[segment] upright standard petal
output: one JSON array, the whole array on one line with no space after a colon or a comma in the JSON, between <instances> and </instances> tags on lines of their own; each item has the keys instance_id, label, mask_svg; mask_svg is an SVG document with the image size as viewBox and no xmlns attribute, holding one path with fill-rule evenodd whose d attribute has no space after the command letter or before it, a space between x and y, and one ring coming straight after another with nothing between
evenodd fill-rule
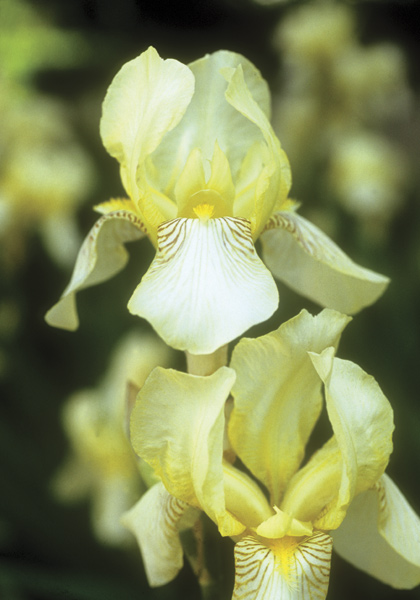
<instances>
[{"instance_id":1,"label":"upright standard petal","mask_svg":"<svg viewBox=\"0 0 420 600\"><path fill-rule=\"evenodd\" d=\"M47 313L45 318L49 325L73 331L77 329L79 322L77 313L75 297L77 292L83 289L110 279L124 267L128 259L128 254L124 247L124 243L139 239L144 236L144 224L136 213L126 209L121 209L104 215L97 221L86 238L79 252L71 280L60 299Z\"/></svg>"},{"instance_id":2,"label":"upright standard petal","mask_svg":"<svg viewBox=\"0 0 420 600\"><path fill-rule=\"evenodd\" d=\"M270 96L267 84L253 64L244 57L236 53L222 50L205 56L189 65L195 80L195 91L184 117L177 127L166 136L152 158L159 171L161 188L170 193L179 173L185 164L190 153L196 148L200 149L205 161L211 161L216 141L227 157L234 178L248 149L255 141L263 139L261 133L254 124L226 101L225 94L228 85L221 71L224 67L234 69L241 63L247 88L264 113L268 115L270 108Z\"/></svg>"},{"instance_id":3,"label":"upright standard petal","mask_svg":"<svg viewBox=\"0 0 420 600\"><path fill-rule=\"evenodd\" d=\"M289 162L286 155L282 149L280 143L273 130L267 116L261 109L253 97L246 83L242 66L240 64L236 69L226 68L222 71L229 82L226 97L229 103L259 129L267 147L264 157L264 167L256 182L254 200L254 207L251 215L243 215L250 219L254 240L258 237L270 216L277 202L281 200L286 200L291 184L291 174ZM250 148L251 144L248 144L246 150Z\"/></svg>"},{"instance_id":4,"label":"upright standard petal","mask_svg":"<svg viewBox=\"0 0 420 600\"><path fill-rule=\"evenodd\" d=\"M194 76L188 67L173 59L162 60L155 49L151 47L137 58L126 63L115 77L109 88L103 104L103 113L100 126L101 137L108 152L120 162L123 180L129 195L136 203L139 197L138 178L142 176L142 171L145 160L158 146L165 135L175 127L182 118L194 93Z\"/></svg>"},{"instance_id":5,"label":"upright standard petal","mask_svg":"<svg viewBox=\"0 0 420 600\"><path fill-rule=\"evenodd\" d=\"M253 325L269 318L278 306L278 292L274 280L257 255L252 241L249 223L244 219L224 217L205 221L201 219L176 219L162 224L158 231L158 252L151 266L129 301L128 308L132 313L146 318L169 345L194 354L209 354L240 335Z\"/></svg>"},{"instance_id":6,"label":"upright standard petal","mask_svg":"<svg viewBox=\"0 0 420 600\"><path fill-rule=\"evenodd\" d=\"M341 526L333 533L334 547L341 556L355 566L387 584L400 589L411 589L420 584L420 520L392 480L385 473L378 483L370 490L365 491L355 498Z\"/></svg>"},{"instance_id":7,"label":"upright standard petal","mask_svg":"<svg viewBox=\"0 0 420 600\"><path fill-rule=\"evenodd\" d=\"M381 296L389 283L389 279L354 263L333 241L314 225L293 211L282 211L274 214L269 220L261 237L263 248L263 258L275 277L282 281L299 293L324 306L336 309L347 314L352 314L373 303Z\"/></svg>"},{"instance_id":8,"label":"upright standard petal","mask_svg":"<svg viewBox=\"0 0 420 600\"><path fill-rule=\"evenodd\" d=\"M283 492L288 482L300 465L309 436L318 418L322 405L321 382L308 356L308 351L320 351L329 346L337 346L342 331L350 319L334 311L326 309L314 317L305 310L283 325L276 331L256 339L242 339L233 351L231 366L237 373L237 380L232 390L234 405L229 424L229 436L234 449L244 463L269 490L272 504L279 506Z\"/></svg>"},{"instance_id":9,"label":"upright standard petal","mask_svg":"<svg viewBox=\"0 0 420 600\"><path fill-rule=\"evenodd\" d=\"M270 600L276 598L283 600L324 600L326 596L329 582L332 541L330 536L322 532L318 532L313 535L299 538L287 537L276 540L266 540L267 544L251 536L243 538L235 547L235 582L232 600Z\"/></svg>"},{"instance_id":10,"label":"upright standard petal","mask_svg":"<svg viewBox=\"0 0 420 600\"><path fill-rule=\"evenodd\" d=\"M171 496L161 483L157 483L145 493L133 508L122 516L121 521L124 526L134 534L139 545L149 585L153 587L164 585L173 580L183 566L183 550L179 536L180 529L193 525L199 514L197 510L192 508L182 501Z\"/></svg>"},{"instance_id":11,"label":"upright standard petal","mask_svg":"<svg viewBox=\"0 0 420 600\"><path fill-rule=\"evenodd\" d=\"M342 522L349 506L355 495L371 487L382 475L388 463L392 451L393 413L388 401L374 379L353 363L333 357L333 348L324 351L321 355L310 353L310 357L319 376L324 383L327 409L335 436L322 448L292 480L286 494L281 508L287 512L302 520L311 520L317 528L328 530L336 529Z\"/></svg>"},{"instance_id":12,"label":"upright standard petal","mask_svg":"<svg viewBox=\"0 0 420 600\"><path fill-rule=\"evenodd\" d=\"M224 405L235 378L234 370L222 367L212 375L204 377L190 375L172 370L156 368L149 377L139 393L131 418L131 439L133 447L138 455L151 465L164 484L169 493L192 506L202 509L216 522L224 535L236 535L242 532L245 527L227 513L225 503L222 465L224 424Z\"/></svg>"}]
</instances>

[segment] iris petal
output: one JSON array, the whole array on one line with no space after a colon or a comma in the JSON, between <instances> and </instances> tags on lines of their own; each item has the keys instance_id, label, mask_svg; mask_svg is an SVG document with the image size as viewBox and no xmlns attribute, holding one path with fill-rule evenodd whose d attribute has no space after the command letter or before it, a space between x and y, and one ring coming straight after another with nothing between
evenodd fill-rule
<instances>
[{"instance_id":1,"label":"iris petal","mask_svg":"<svg viewBox=\"0 0 420 600\"><path fill-rule=\"evenodd\" d=\"M152 324L160 336L170 345L181 350L187 350L193 354L208 354L240 335L251 326L269 318L278 306L278 293L274 280L256 253L251 236L249 223L244 219L225 217L203 222L199 219L176 219L162 224L158 231L158 251L151 266L132 296L128 305L130 312L145 318Z\"/></svg>"},{"instance_id":2,"label":"iris petal","mask_svg":"<svg viewBox=\"0 0 420 600\"><path fill-rule=\"evenodd\" d=\"M353 502L340 528L333 532L334 546L338 553L350 563L387 584L400 589L411 589L420 583L420 520L392 480L385 474L374 488L360 494Z\"/></svg>"},{"instance_id":3,"label":"iris petal","mask_svg":"<svg viewBox=\"0 0 420 600\"><path fill-rule=\"evenodd\" d=\"M270 492L272 504L279 506L284 490L301 463L309 436L319 416L322 406L321 383L308 355L308 351L317 349L321 351L328 346L337 346L341 333L350 318L328 309L314 317L305 310L283 325L276 331L256 339L242 339L233 351L231 366L237 373L237 380L233 388L234 406L229 425L229 434L233 448L245 464L259 480L263 482Z\"/></svg>"},{"instance_id":4,"label":"iris petal","mask_svg":"<svg viewBox=\"0 0 420 600\"><path fill-rule=\"evenodd\" d=\"M348 314L352 314L373 303L381 296L389 283L389 279L354 263L333 241L314 225L293 211L283 211L274 214L269 220L261 237L264 260L276 278L282 281L299 293L322 305Z\"/></svg>"},{"instance_id":5,"label":"iris petal","mask_svg":"<svg viewBox=\"0 0 420 600\"><path fill-rule=\"evenodd\" d=\"M60 299L47 313L45 318L49 325L70 330L76 330L79 324L75 299L76 293L82 289L98 284L111 278L123 269L128 259L128 253L124 247L124 243L142 238L145 234L144 224L136 213L122 209L117 211L105 214L96 222L83 243L79 252L70 283L64 291Z\"/></svg>"},{"instance_id":6,"label":"iris petal","mask_svg":"<svg viewBox=\"0 0 420 600\"><path fill-rule=\"evenodd\" d=\"M164 585L173 580L183 566L183 550L179 536L179 532L182 527L191 526L198 517L199 512L180 500L175 498L169 494L161 483L158 483L147 491L132 509L124 514L121 520L123 525L133 533L137 539L142 555L144 565L149 584L153 587Z\"/></svg>"},{"instance_id":7,"label":"iris petal","mask_svg":"<svg viewBox=\"0 0 420 600\"><path fill-rule=\"evenodd\" d=\"M326 596L329 582L332 541L331 537L324 533L319 532L309 537L297 538L285 538L278 540L274 540L272 544L266 545L251 536L246 537L236 544L235 551L235 585L232 600L265 600L275 598L283 600L324 600Z\"/></svg>"}]
</instances>

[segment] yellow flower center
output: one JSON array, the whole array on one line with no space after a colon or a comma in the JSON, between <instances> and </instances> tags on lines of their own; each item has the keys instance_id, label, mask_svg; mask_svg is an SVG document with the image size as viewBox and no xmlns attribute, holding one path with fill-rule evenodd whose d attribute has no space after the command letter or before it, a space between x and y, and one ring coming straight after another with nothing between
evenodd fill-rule
<instances>
[{"instance_id":1,"label":"yellow flower center","mask_svg":"<svg viewBox=\"0 0 420 600\"><path fill-rule=\"evenodd\" d=\"M179 217L198 218L206 223L211 218L216 218L224 216L231 216L231 212L228 208L224 199L218 191L211 189L201 189L190 196L188 201L181 210L178 215Z\"/></svg>"},{"instance_id":2,"label":"yellow flower center","mask_svg":"<svg viewBox=\"0 0 420 600\"><path fill-rule=\"evenodd\" d=\"M276 560L276 567L285 579L290 587L294 587L296 583L296 565L294 559L295 552L304 538L302 537L285 536L282 539L270 540L267 544L270 548L275 556Z\"/></svg>"},{"instance_id":3,"label":"yellow flower center","mask_svg":"<svg viewBox=\"0 0 420 600\"><path fill-rule=\"evenodd\" d=\"M200 204L194 207L193 210L197 217L204 223L205 223L213 216L215 207L213 205L206 203L202 204Z\"/></svg>"}]
</instances>

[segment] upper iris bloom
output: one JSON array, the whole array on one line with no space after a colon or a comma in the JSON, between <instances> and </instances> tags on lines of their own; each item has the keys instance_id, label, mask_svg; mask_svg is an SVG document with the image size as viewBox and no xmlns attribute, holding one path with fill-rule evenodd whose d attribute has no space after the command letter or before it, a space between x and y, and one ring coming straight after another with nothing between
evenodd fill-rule
<instances>
[{"instance_id":1,"label":"upper iris bloom","mask_svg":"<svg viewBox=\"0 0 420 600\"><path fill-rule=\"evenodd\" d=\"M173 59L163 60L152 47L137 58L124 65L111 84L104 101L100 132L105 148L120 162L122 182L130 199L115 199L95 207L103 215L90 232L81 249L71 281L60 300L46 315L50 325L71 329L78 327L74 294L81 289L108 279L124 267L127 257L123 243L148 235L157 250L155 259L131 297L127 307L132 313L146 318L169 345L196 354L208 354L240 335L251 326L270 317L278 305L278 292L273 278L256 253L253 242L261 235L265 260L275 275L312 300L346 313L353 313L375 301L389 283L386 278L356 265L328 238L294 211L295 205L288 198L291 176L288 160L269 122L270 98L267 85L257 69L244 57L228 51L216 52L186 66Z\"/></svg>"}]
</instances>

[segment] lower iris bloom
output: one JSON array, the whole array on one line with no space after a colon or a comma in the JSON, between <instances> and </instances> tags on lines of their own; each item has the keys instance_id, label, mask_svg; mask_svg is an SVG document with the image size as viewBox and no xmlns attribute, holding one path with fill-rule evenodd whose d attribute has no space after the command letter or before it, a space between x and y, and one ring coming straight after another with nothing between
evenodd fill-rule
<instances>
[{"instance_id":1,"label":"lower iris bloom","mask_svg":"<svg viewBox=\"0 0 420 600\"><path fill-rule=\"evenodd\" d=\"M138 538L150 584L161 585L171 580L183 565L179 531L197 518L198 511L203 511L215 522L222 536L230 536L235 542L235 580L233 598L251 600L326 598L329 579L332 547L351 563L396 588L410 588L420 583L420 521L385 471L392 451L393 412L376 381L355 364L335 357L340 335L350 318L326 308L315 318L304 311L274 332L256 339L243 339L234 349L230 367L222 367L210 376L203 377L157 368L152 372L138 396L131 418L131 440L136 453L151 466L161 481L151 488L123 518L125 524ZM325 405L332 431L331 437L311 456L305 455L306 445ZM244 473L231 458L236 454L251 475ZM225 409L230 395L234 398L231 413Z\"/></svg>"}]
</instances>

